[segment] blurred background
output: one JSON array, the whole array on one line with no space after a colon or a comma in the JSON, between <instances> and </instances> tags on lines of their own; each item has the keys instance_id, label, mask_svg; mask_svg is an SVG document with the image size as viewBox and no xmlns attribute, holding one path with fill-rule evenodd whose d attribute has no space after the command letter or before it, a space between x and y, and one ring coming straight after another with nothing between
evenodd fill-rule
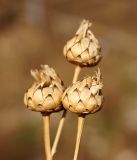
<instances>
[{"instance_id":1,"label":"blurred background","mask_svg":"<svg viewBox=\"0 0 137 160\"><path fill-rule=\"evenodd\" d=\"M40 114L27 110L23 103L23 97L24 93L31 85L33 80L30 74L30 68L39 68L40 64L48 64L54 67L67 86L71 83L74 70L74 66L68 63L63 56L62 51L65 44L75 33L82 19L89 19L93 24L92 29L102 46L103 59L99 65L103 74L104 80L104 90L105 100L104 107L102 111L94 115L87 116L81 143L79 156L79 160L137 160L137 53L137 0L91 0L30 0L0 0L0 85L1 83L0 95L0 160L44 160L43 135L42 119ZM55 159L60 160L70 160L73 156L77 126L77 116L73 114L69 114L67 118L58 150ZM54 137L61 113L52 115L52 128L52 143ZM92 75L96 68L83 68L80 78L86 75Z\"/></svg>"}]
</instances>

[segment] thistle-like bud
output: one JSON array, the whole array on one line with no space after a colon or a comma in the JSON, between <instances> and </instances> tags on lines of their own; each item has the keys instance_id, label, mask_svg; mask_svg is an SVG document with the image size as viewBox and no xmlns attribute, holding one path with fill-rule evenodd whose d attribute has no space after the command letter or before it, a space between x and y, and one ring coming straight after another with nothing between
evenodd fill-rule
<instances>
[{"instance_id":1,"label":"thistle-like bud","mask_svg":"<svg viewBox=\"0 0 137 160\"><path fill-rule=\"evenodd\" d=\"M100 51L101 53L101 48L99 44L97 39L95 37L91 30L90 31L91 23L87 20L83 20L78 30L75 35L72 39L68 41L64 48L64 55L68 61L72 63L77 64L83 67L86 66L94 66L100 61L102 56L101 57Z\"/></svg>"},{"instance_id":2,"label":"thistle-like bud","mask_svg":"<svg viewBox=\"0 0 137 160\"><path fill-rule=\"evenodd\" d=\"M84 78L82 81L79 81L73 84L68 88L66 90L63 95L62 101L63 103L64 108L71 111L72 112L80 114L87 114L94 113L100 110L102 106L103 98L102 90L103 86L102 81L100 70L98 68L98 71L95 76L91 77Z\"/></svg>"},{"instance_id":3,"label":"thistle-like bud","mask_svg":"<svg viewBox=\"0 0 137 160\"><path fill-rule=\"evenodd\" d=\"M58 111L62 109L62 105L61 100L63 94L64 88L64 87L63 83L59 77L56 73L54 69L46 65L43 66L42 65L40 70L32 70L31 73L33 77L34 77L36 81L28 91L25 93L24 98L24 102L27 107L31 110L41 112L53 112Z\"/></svg>"}]
</instances>

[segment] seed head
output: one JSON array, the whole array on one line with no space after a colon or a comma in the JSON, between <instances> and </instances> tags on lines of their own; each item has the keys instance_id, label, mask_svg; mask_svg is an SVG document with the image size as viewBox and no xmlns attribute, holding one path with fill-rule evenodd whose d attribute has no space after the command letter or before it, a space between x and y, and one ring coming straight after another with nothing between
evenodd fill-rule
<instances>
[{"instance_id":1,"label":"seed head","mask_svg":"<svg viewBox=\"0 0 137 160\"><path fill-rule=\"evenodd\" d=\"M96 72L95 76L91 77L89 76L85 78L81 81L79 81L73 84L68 88L66 90L63 95L62 101L63 103L64 108L71 111L72 112L80 114L87 114L94 113L100 110L102 106L103 98L102 90L103 86L102 81L100 70L98 68L98 72Z\"/></svg>"},{"instance_id":2,"label":"seed head","mask_svg":"<svg viewBox=\"0 0 137 160\"><path fill-rule=\"evenodd\" d=\"M31 70L31 73L32 75L35 79L36 80L30 89L25 93L24 98L24 102L27 107L31 110L41 112L53 112L58 111L62 109L62 105L61 100L63 94L64 88L64 86L61 80L57 74L56 73L54 69L49 67L50 66L44 65L44 66L42 65L40 70Z\"/></svg>"},{"instance_id":3,"label":"seed head","mask_svg":"<svg viewBox=\"0 0 137 160\"><path fill-rule=\"evenodd\" d=\"M75 35L72 39L68 41L64 48L64 55L68 61L72 63L77 64L83 67L86 66L95 66L100 61L102 56L101 57L100 51L101 53L101 48L99 44L97 39L95 37L91 30L90 31L91 23L87 20L83 20L78 30Z\"/></svg>"}]
</instances>

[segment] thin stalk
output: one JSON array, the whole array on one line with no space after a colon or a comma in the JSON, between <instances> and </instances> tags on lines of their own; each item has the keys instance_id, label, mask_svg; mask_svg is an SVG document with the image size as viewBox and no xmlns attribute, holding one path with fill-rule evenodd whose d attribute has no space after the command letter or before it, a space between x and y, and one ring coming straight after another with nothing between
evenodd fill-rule
<instances>
[{"instance_id":1,"label":"thin stalk","mask_svg":"<svg viewBox=\"0 0 137 160\"><path fill-rule=\"evenodd\" d=\"M76 143L74 156L73 160L77 160L79 150L81 138L84 124L85 118L85 116L79 115L78 118L78 125L77 134Z\"/></svg>"},{"instance_id":2,"label":"thin stalk","mask_svg":"<svg viewBox=\"0 0 137 160\"><path fill-rule=\"evenodd\" d=\"M56 135L52 148L52 149L51 153L53 157L56 152L58 143L59 143L59 141L62 131L65 119L66 115L66 110L64 110L60 121L59 124Z\"/></svg>"},{"instance_id":3,"label":"thin stalk","mask_svg":"<svg viewBox=\"0 0 137 160\"><path fill-rule=\"evenodd\" d=\"M57 131L53 145L51 153L52 153L52 158L56 152L58 144L60 139L64 124L66 118L67 112L68 111L64 110L60 121L58 127ZM78 64L75 68L73 79L72 83L73 82L74 84L77 80L81 70L81 68Z\"/></svg>"},{"instance_id":4,"label":"thin stalk","mask_svg":"<svg viewBox=\"0 0 137 160\"><path fill-rule=\"evenodd\" d=\"M75 70L73 80L72 82L75 83L78 79L79 73L80 75L81 68L78 64L75 68Z\"/></svg>"},{"instance_id":5,"label":"thin stalk","mask_svg":"<svg viewBox=\"0 0 137 160\"><path fill-rule=\"evenodd\" d=\"M44 131L44 140L45 150L46 160L52 160L51 152L50 137L50 115L48 114L44 114L42 115L43 117Z\"/></svg>"}]
</instances>

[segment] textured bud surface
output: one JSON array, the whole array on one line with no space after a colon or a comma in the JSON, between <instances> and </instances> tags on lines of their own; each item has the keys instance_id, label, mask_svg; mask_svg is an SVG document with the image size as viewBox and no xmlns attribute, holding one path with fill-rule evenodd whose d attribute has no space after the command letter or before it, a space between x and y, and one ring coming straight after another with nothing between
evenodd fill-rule
<instances>
[{"instance_id":1,"label":"textured bud surface","mask_svg":"<svg viewBox=\"0 0 137 160\"><path fill-rule=\"evenodd\" d=\"M97 73L96 71L96 75L92 77L88 77L84 79L73 84L68 88L66 90L63 95L62 101L63 103L64 108L66 108L66 109L79 114L87 114L94 113L100 110L102 106L103 100L102 88L103 88L102 80L100 71L99 68Z\"/></svg>"},{"instance_id":2,"label":"textured bud surface","mask_svg":"<svg viewBox=\"0 0 137 160\"><path fill-rule=\"evenodd\" d=\"M40 67L43 69L39 70L32 70L31 73L34 78L35 78L36 82L34 82L33 86L25 93L24 98L24 102L26 106L30 109L34 111L43 112L53 112L58 111L62 109L62 105L61 100L63 94L64 88L64 86L61 80L57 74L56 73L54 69L46 65Z\"/></svg>"},{"instance_id":3,"label":"textured bud surface","mask_svg":"<svg viewBox=\"0 0 137 160\"><path fill-rule=\"evenodd\" d=\"M64 52L63 50L64 55L69 62L80 65L81 66L95 66L101 59L101 53L100 55L101 48L99 44L97 39L96 39L94 35L91 31L90 29L91 23L87 20L83 20L78 30L75 35L72 39L68 41L64 48Z\"/></svg>"}]
</instances>

